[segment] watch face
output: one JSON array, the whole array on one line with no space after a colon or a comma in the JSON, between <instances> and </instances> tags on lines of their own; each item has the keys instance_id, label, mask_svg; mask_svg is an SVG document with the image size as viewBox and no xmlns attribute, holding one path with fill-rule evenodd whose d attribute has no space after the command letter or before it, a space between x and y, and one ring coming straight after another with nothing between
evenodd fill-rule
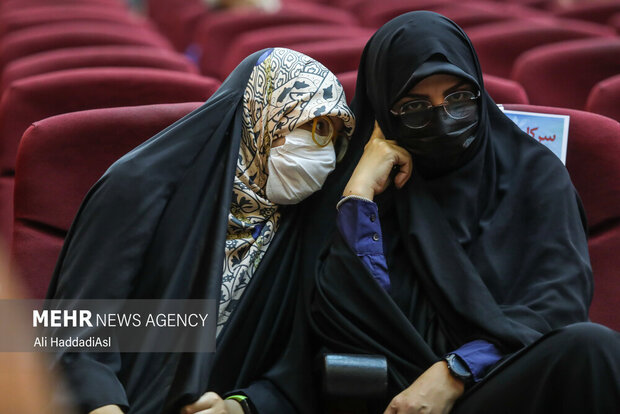
<instances>
[{"instance_id":1,"label":"watch face","mask_svg":"<svg viewBox=\"0 0 620 414\"><path fill-rule=\"evenodd\" d=\"M451 371L459 377L464 378L470 378L472 374L471 373L468 368L457 355L452 354L447 358L448 365Z\"/></svg>"}]
</instances>

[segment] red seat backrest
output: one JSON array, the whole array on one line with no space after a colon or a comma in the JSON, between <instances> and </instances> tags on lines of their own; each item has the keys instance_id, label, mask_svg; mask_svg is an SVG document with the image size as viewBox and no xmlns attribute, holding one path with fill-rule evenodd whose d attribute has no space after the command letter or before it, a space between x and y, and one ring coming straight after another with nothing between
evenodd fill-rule
<instances>
[{"instance_id":1,"label":"red seat backrest","mask_svg":"<svg viewBox=\"0 0 620 414\"><path fill-rule=\"evenodd\" d=\"M523 85L532 104L584 109L588 95L593 86L600 81L616 74L620 73L620 38L593 38L552 44L533 49L520 56L515 63L511 78Z\"/></svg>"},{"instance_id":2,"label":"red seat backrest","mask_svg":"<svg viewBox=\"0 0 620 414\"><path fill-rule=\"evenodd\" d=\"M514 81L490 75L484 74L483 79L486 91L496 103L501 104L511 103L518 104L528 104L529 102L528 97L522 85Z\"/></svg>"},{"instance_id":3,"label":"red seat backrest","mask_svg":"<svg viewBox=\"0 0 620 414\"><path fill-rule=\"evenodd\" d=\"M616 1L611 2L591 2L577 3L565 6L558 6L554 12L555 15L559 17L576 19L605 24L611 15L616 13L620 13L620 3Z\"/></svg>"},{"instance_id":4,"label":"red seat backrest","mask_svg":"<svg viewBox=\"0 0 620 414\"><path fill-rule=\"evenodd\" d=\"M29 9L34 7L51 6L49 5L57 6L64 5L68 6L75 5L82 5L86 4L91 5L101 5L110 8L127 9L125 2L121 0L56 0L52 1L48 0L5 0L0 3L0 14L14 10L21 9Z\"/></svg>"},{"instance_id":5,"label":"red seat backrest","mask_svg":"<svg viewBox=\"0 0 620 414\"><path fill-rule=\"evenodd\" d=\"M588 97L586 105L586 110L600 114L616 120L620 122L620 74L609 78L602 80L593 87Z\"/></svg>"},{"instance_id":6,"label":"red seat backrest","mask_svg":"<svg viewBox=\"0 0 620 414\"><path fill-rule=\"evenodd\" d=\"M620 123L600 115L573 109L527 105L506 105L506 108L531 112L570 115L569 133L566 164L572 180L580 195L587 213L589 232L589 247L595 282L594 300L591 309L591 317L593 321L605 324L617 330L620 330L620 272L620 257L618 253L620 245L620 163Z\"/></svg>"},{"instance_id":7,"label":"red seat backrest","mask_svg":"<svg viewBox=\"0 0 620 414\"><path fill-rule=\"evenodd\" d=\"M145 20L125 10L118 8L111 8L97 4L89 5L88 3L84 5L63 5L35 7L10 11L3 14L0 20L0 37L12 32L28 28L47 24L65 22L65 23L78 22L104 22L109 24L132 25L142 25L147 24Z\"/></svg>"},{"instance_id":8,"label":"red seat backrest","mask_svg":"<svg viewBox=\"0 0 620 414\"><path fill-rule=\"evenodd\" d=\"M515 61L521 54L535 47L551 43L586 38L607 36L611 37L616 35L611 28L583 22L567 21L561 21L553 19L531 19L529 20L516 20L479 26L468 29L467 33L471 40L478 55L483 72L492 75L509 78Z\"/></svg>"},{"instance_id":9,"label":"red seat backrest","mask_svg":"<svg viewBox=\"0 0 620 414\"><path fill-rule=\"evenodd\" d=\"M12 219L12 193L15 158L20 139L25 131L32 123L54 115L82 110L108 107L196 101L205 101L219 86L219 81L193 74L148 68L90 68L61 71L32 77L14 82L5 92L0 103L0 236L9 238Z\"/></svg>"},{"instance_id":10,"label":"red seat backrest","mask_svg":"<svg viewBox=\"0 0 620 414\"><path fill-rule=\"evenodd\" d=\"M270 27L241 34L230 47L230 51L226 53L221 66L220 77L225 77L247 56L259 50L271 47L283 47L293 49L298 44L354 38L370 39L374 31L356 26L346 26L306 24L300 25Z\"/></svg>"},{"instance_id":11,"label":"red seat backrest","mask_svg":"<svg viewBox=\"0 0 620 414\"><path fill-rule=\"evenodd\" d=\"M161 49L139 46L97 46L93 47L59 49L24 57L13 61L7 65L2 75L2 79L0 83L0 92L14 81L28 77L68 69L94 67L149 67L197 74L198 70L195 64L182 55L167 49Z\"/></svg>"},{"instance_id":12,"label":"red seat backrest","mask_svg":"<svg viewBox=\"0 0 620 414\"><path fill-rule=\"evenodd\" d=\"M203 74L216 77L220 75L220 57L224 56L229 47L241 34L268 27L303 24L323 24L356 25L355 17L346 12L338 9L312 4L296 3L283 6L279 11L272 13L243 10L214 13L209 13L197 26L193 41L195 47L200 49L200 67Z\"/></svg>"},{"instance_id":13,"label":"red seat backrest","mask_svg":"<svg viewBox=\"0 0 620 414\"><path fill-rule=\"evenodd\" d=\"M52 24L34 27L11 33L4 37L0 44L0 72L10 62L16 59L33 54L56 49L76 47L106 45L137 45L171 49L169 42L159 35L142 27L131 26L113 25L102 23L78 23L64 24Z\"/></svg>"},{"instance_id":14,"label":"red seat backrest","mask_svg":"<svg viewBox=\"0 0 620 414\"><path fill-rule=\"evenodd\" d=\"M306 55L311 57L324 65L332 72L336 74L353 70L357 70L363 50L367 42L366 38L352 38L345 39L326 41L298 44L294 45L293 49Z\"/></svg>"},{"instance_id":15,"label":"red seat backrest","mask_svg":"<svg viewBox=\"0 0 620 414\"><path fill-rule=\"evenodd\" d=\"M132 149L201 105L199 102L99 109L70 113L56 116L34 123L26 132L19 149L16 172L15 197L15 221L12 254L14 263L30 289L31 297L43 297L66 233L86 193L113 162Z\"/></svg>"}]
</instances>

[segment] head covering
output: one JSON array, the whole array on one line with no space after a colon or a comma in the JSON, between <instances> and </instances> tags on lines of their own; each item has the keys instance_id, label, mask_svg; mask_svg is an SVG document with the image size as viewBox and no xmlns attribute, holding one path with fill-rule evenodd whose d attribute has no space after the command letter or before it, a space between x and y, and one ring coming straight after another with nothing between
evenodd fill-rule
<instances>
[{"instance_id":1,"label":"head covering","mask_svg":"<svg viewBox=\"0 0 620 414\"><path fill-rule=\"evenodd\" d=\"M479 124L476 141L457 168L440 174L425 176L416 171L401 191L392 187L375 198L379 209L384 247L392 288L389 294L376 283L362 263L337 234L318 267L314 289L308 293L313 306L310 316L314 329L328 347L337 352L386 354L389 363L391 396L407 387L425 370L443 355L474 339L486 339L507 354L514 352L555 328L586 319L592 293L592 279L585 232L586 224L581 204L564 166L550 151L521 131L499 110L485 91L477 56L467 36L456 24L439 14L428 12L411 12L395 18L378 30L365 47L360 64L355 97L352 104L357 119L357 127L343 166L344 174L331 182L336 189L328 188L323 194L341 191L361 156L377 119L387 139L392 139L396 124L389 111L394 102L417 81L432 74L449 73L468 79L481 89Z\"/></svg>"},{"instance_id":2,"label":"head covering","mask_svg":"<svg viewBox=\"0 0 620 414\"><path fill-rule=\"evenodd\" d=\"M87 412L106 403L130 407L129 413L177 413L182 405L191 403L208 390L224 394L235 389L247 394L265 412L312 412L314 403L310 378L293 381L308 361L304 325L296 322L303 313L298 300L301 273L316 257L317 249L308 247L302 234L309 225L323 235L321 223L308 220L314 207L311 198L296 206L276 207L263 198L267 173L265 161L273 138L316 116L330 115L342 118L349 134L354 125L340 83L322 64L296 52L277 48L255 53L244 60L205 104L119 159L89 191L66 238L47 295L52 299L218 299L222 298L222 263L226 267L225 274L243 280L231 289L244 289L243 295L218 336L216 353L165 354L157 353L60 353L56 357L80 406Z\"/></svg>"},{"instance_id":3,"label":"head covering","mask_svg":"<svg viewBox=\"0 0 620 414\"><path fill-rule=\"evenodd\" d=\"M218 335L235 308L275 235L281 217L276 205L266 198L265 191L269 173L267 160L273 138L285 136L299 126L318 116L331 116L343 118L344 124L343 132L348 136L352 133L354 125L353 116L346 104L342 87L334 75L319 63L304 55L287 49L277 48L265 52L259 59L259 63L253 69L243 94L242 133L239 155L233 185L231 209L229 214L218 318Z\"/></svg>"}]
</instances>

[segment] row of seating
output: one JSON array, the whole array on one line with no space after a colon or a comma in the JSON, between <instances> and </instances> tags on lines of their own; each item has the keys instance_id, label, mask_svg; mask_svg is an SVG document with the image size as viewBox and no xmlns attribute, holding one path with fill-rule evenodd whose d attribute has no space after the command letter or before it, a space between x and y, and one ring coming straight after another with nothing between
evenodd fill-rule
<instances>
[{"instance_id":1,"label":"row of seating","mask_svg":"<svg viewBox=\"0 0 620 414\"><path fill-rule=\"evenodd\" d=\"M176 51L148 19L132 13L122 0L57 0L53 3L38 0L0 1L0 156L0 236L10 247L13 267L23 276L32 297L43 297L65 235L86 191L117 158L200 105L220 86L219 80L200 75L195 63ZM38 123L56 125L52 134ZM30 139L31 134L41 139Z\"/></svg>"},{"instance_id":2,"label":"row of seating","mask_svg":"<svg viewBox=\"0 0 620 414\"><path fill-rule=\"evenodd\" d=\"M34 298L43 295L67 230L87 190L114 160L138 144L200 105L220 85L217 80L196 74L196 67L177 55L164 38L164 45L87 43L78 45L58 43L46 51L38 49L36 53L5 60L1 86L4 90L0 110L0 196L13 195L13 171L15 212L9 212L10 224L14 224L11 247L14 261L29 284ZM519 83L486 73L485 86L497 103L520 104L509 108L538 112L567 114L571 116L567 166L586 207L590 228L590 247L597 285L592 313L592 319L620 329L620 318L614 305L620 292L620 281L616 274L620 264L615 253L620 242L620 171L616 161L620 155L620 123L585 111L528 105L527 92ZM323 61L337 73L350 98L354 93L357 66L361 48L374 30L360 25L354 15L343 10L326 18L317 11L334 9L326 5L298 0L283 0L290 16L301 9L311 10L292 27L269 23L270 19L281 22L283 10L277 16L253 13L253 27L235 23L239 12L221 12L221 18L229 23L209 41L212 74L220 79L236 64L228 54L243 44L245 55L268 45L293 47ZM58 0L54 7L87 7L128 12L119 0ZM20 3L11 13L30 2L30 9L52 6L41 0L0 1L0 28L3 17L9 13L6 5ZM7 31L0 45L21 33L57 26L57 21L44 22ZM108 26L119 33L124 25L139 24L146 37L160 37L149 22L113 23ZM72 21L71 26L107 26L101 21ZM259 32L266 32L271 44L261 45L255 42ZM195 0L171 2L180 7ZM157 59L158 54L165 55L165 66ZM132 61L130 48L136 51L137 59ZM9 205L3 197L0 207L6 209ZM343 52L348 44L353 52L349 55ZM149 15L157 14L157 7L151 8ZM614 95L607 86L602 93Z\"/></svg>"}]
</instances>

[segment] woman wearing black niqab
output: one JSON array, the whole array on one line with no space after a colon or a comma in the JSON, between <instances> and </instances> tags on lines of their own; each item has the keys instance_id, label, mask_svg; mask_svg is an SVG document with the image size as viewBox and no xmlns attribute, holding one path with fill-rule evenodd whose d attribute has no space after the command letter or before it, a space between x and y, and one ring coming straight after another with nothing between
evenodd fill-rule
<instances>
[{"instance_id":1,"label":"woman wearing black niqab","mask_svg":"<svg viewBox=\"0 0 620 414\"><path fill-rule=\"evenodd\" d=\"M317 61L292 50L277 48L255 53L244 60L205 104L119 159L89 191L66 238L48 292L49 299L116 299L105 311L120 314L116 304L126 299L219 299L216 352L184 353L125 353L116 348L107 353L62 351L56 354L55 365L62 370L81 413L104 407L120 408L129 413L177 413L187 404L186 412L204 411L232 393L255 413L313 413L315 403L309 374L302 306L297 303L302 272L316 260L317 250L303 237L308 226L322 237L322 223L308 220L315 208L312 200L300 201L319 189L336 163L335 133L339 122L344 136L350 136L354 123L341 86L333 74ZM206 391L212 394L195 403ZM312 133L303 125L315 125Z\"/></svg>"},{"instance_id":2,"label":"woman wearing black niqab","mask_svg":"<svg viewBox=\"0 0 620 414\"><path fill-rule=\"evenodd\" d=\"M388 395L368 412L403 413L481 413L618 412L620 405L620 339L618 333L587 321L592 292L592 277L587 247L585 214L565 167L552 153L517 128L499 109L486 93L477 56L466 34L450 20L432 12L411 12L389 21L371 38L362 55L353 105L358 125L343 167L346 171L334 188L344 196L338 204L338 230L319 263L314 287L308 296L312 302L311 325L329 351L386 355L389 369Z\"/></svg>"}]
</instances>

